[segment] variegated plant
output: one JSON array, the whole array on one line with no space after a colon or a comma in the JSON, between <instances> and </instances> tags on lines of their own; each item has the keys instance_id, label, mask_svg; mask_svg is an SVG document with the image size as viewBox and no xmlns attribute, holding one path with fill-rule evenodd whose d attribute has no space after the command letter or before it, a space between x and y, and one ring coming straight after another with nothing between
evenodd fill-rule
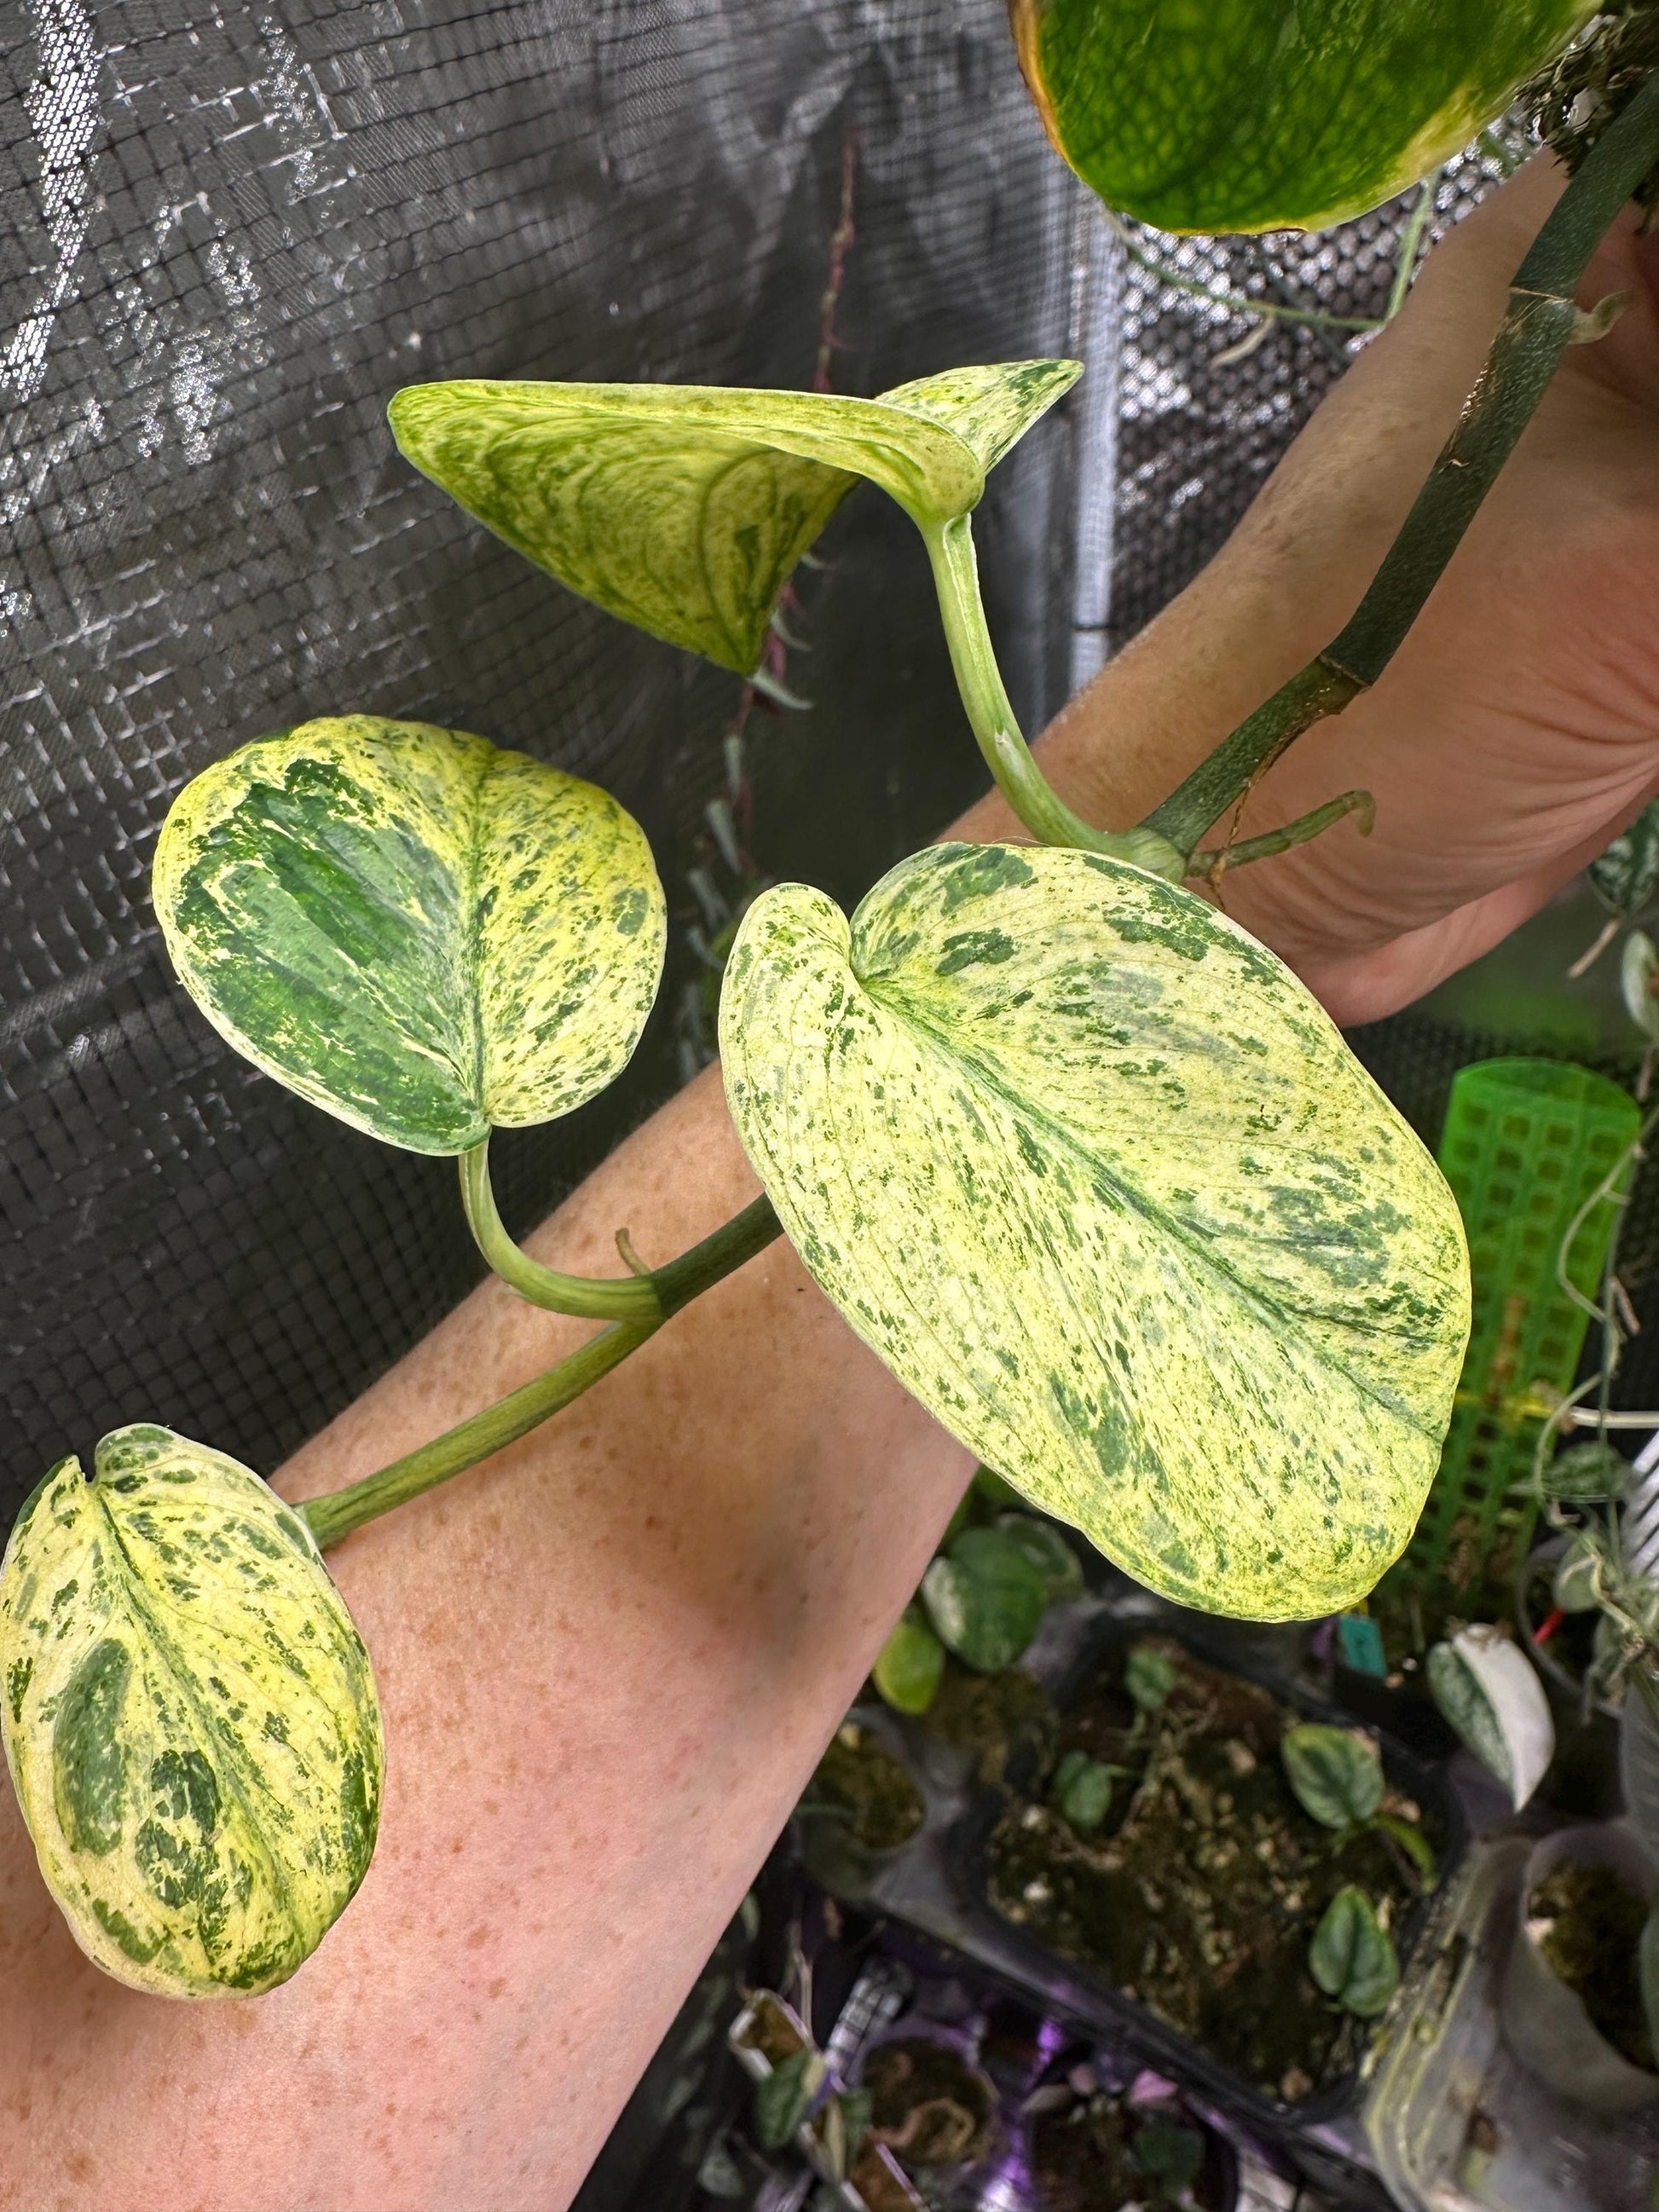
<instances>
[{"instance_id":1,"label":"variegated plant","mask_svg":"<svg viewBox=\"0 0 1659 2212\"><path fill-rule=\"evenodd\" d=\"M1322 1613L1357 1598L1404 1545L1435 1464L1462 1359L1468 1291L1457 1211L1432 1164L1294 976L1181 881L1279 852L1364 803L1347 793L1289 828L1206 853L1198 845L1285 744L1376 679L1580 325L1572 294L1598 237L1659 157L1659 82L1647 82L1611 118L1524 265L1486 377L1354 622L1137 828L1108 834L1079 819L1042 779L1003 690L981 605L969 520L990 470L1074 380L1066 361L961 368L866 399L776 392L460 381L399 393L392 417L403 451L488 527L596 605L740 674L755 672L778 594L819 529L860 478L896 499L926 539L968 722L1032 845L945 846L902 862L846 918L817 890L783 884L756 902L738 935L720 1011L728 1099L767 1195L667 1267L594 1279L559 1273L517 1249L496 1214L486 1161L490 1131L570 1112L627 1064L659 988L665 904L642 833L611 797L539 760L465 733L360 714L319 720L234 750L185 789L161 833L155 907L179 976L209 1019L260 1069L361 1130L415 1152L457 1157L468 1218L488 1261L526 1298L609 1324L562 1364L386 1469L291 1512L246 1468L155 1427L125 1429L100 1446L92 1481L64 1461L34 1493L0 1567L5 1749L46 1877L86 1948L123 1978L178 1996L269 1987L307 1955L364 1875L380 1795L381 1732L368 1662L317 1549L493 1452L572 1399L782 1228L832 1300L904 1383L992 1468L1163 1592L1212 1610L1280 1618ZM1054 135L1086 170L1085 136L1135 85L1144 129L1107 133L1158 220L1282 221L1389 191L1491 111L1582 13L1576 0L1192 7L1020 0L1021 49ZM1322 1929L1316 1975L1356 2011L1387 2002L1358 1900ZM965 1631L964 1556L949 1553L935 1616ZM1107 85L1089 40L1134 15L1122 72ZM1002 1577L1042 1596L1042 1572L1021 1554Z\"/></svg>"},{"instance_id":2,"label":"variegated plant","mask_svg":"<svg viewBox=\"0 0 1659 2212\"><path fill-rule=\"evenodd\" d=\"M45 1879L83 1949L116 1978L154 1994L198 1996L255 1993L284 1979L308 1956L363 1880L376 1836L383 1769L380 1714L368 1656L307 1525L244 1466L159 1427L138 1425L103 1438L90 1480L71 1457L49 1473L21 1510L0 1571L0 1735Z\"/></svg>"}]
</instances>

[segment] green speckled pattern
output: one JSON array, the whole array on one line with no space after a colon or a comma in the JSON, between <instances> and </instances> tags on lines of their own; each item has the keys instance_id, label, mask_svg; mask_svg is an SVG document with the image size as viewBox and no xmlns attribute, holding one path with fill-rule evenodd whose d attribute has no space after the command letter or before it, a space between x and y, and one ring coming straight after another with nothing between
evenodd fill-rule
<instances>
[{"instance_id":1,"label":"green speckled pattern","mask_svg":"<svg viewBox=\"0 0 1659 2212\"><path fill-rule=\"evenodd\" d=\"M84 1951L112 1976L149 1993L189 1998L256 1993L286 1979L315 1948L362 1882L374 1849L385 1770L380 1708L367 1653L304 1522L246 1467L158 1426L140 1424L103 1438L90 1483L72 1457L52 1469L24 1506L0 1567L0 1729L15 1789L46 1882Z\"/></svg>"},{"instance_id":2,"label":"green speckled pattern","mask_svg":"<svg viewBox=\"0 0 1659 2212\"><path fill-rule=\"evenodd\" d=\"M1274 956L1195 896L1117 860L1054 848L939 847L900 864L847 920L822 893L792 884L767 891L745 916L726 970L720 1030L727 1094L741 1139L804 1262L860 1335L948 1428L1031 1500L1072 1523L1138 1578L1180 1602L1255 1619L1315 1617L1360 1598L1407 1542L1435 1470L1468 1330L1468 1262L1457 1208L1433 1161L1347 1050L1325 1014Z\"/></svg>"},{"instance_id":3,"label":"green speckled pattern","mask_svg":"<svg viewBox=\"0 0 1659 2212\"><path fill-rule=\"evenodd\" d=\"M1169 231L1203 233L1322 227L1361 213L1404 189L1468 143L1595 9L1583 0L1009 0L1021 64L1052 140L1071 165L1109 204Z\"/></svg>"},{"instance_id":4,"label":"green speckled pattern","mask_svg":"<svg viewBox=\"0 0 1659 2212\"><path fill-rule=\"evenodd\" d=\"M617 803L596 787L479 738L422 725L347 715L250 744L194 779L176 800L159 839L152 888L164 935L179 978L208 1018L246 1058L308 1100L392 1144L422 1152L455 1154L483 1141L492 1127L538 1123L569 1111L600 1092L627 1065L657 992L665 945L665 903L643 832Z\"/></svg>"},{"instance_id":5,"label":"green speckled pattern","mask_svg":"<svg viewBox=\"0 0 1659 2212\"><path fill-rule=\"evenodd\" d=\"M389 419L403 453L490 530L577 592L646 631L746 676L758 665L775 599L801 556L859 477L876 482L919 520L945 520L976 505L988 470L1077 377L1077 363L1039 362L957 370L869 400L799 392L671 386L611 386L464 380L407 387L392 399Z\"/></svg>"}]
</instances>

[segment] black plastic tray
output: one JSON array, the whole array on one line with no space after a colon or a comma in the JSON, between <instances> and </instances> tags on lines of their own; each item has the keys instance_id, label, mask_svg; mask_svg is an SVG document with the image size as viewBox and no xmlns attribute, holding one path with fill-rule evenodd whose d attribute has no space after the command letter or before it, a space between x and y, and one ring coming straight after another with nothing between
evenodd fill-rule
<instances>
[{"instance_id":1,"label":"black plastic tray","mask_svg":"<svg viewBox=\"0 0 1659 2212\"><path fill-rule=\"evenodd\" d=\"M1012 1756L1009 1789L981 1789L941 1840L944 1865L969 1918L991 1923L1003 1972L1014 1969L1024 1984L1053 2007L1119 2040L1128 2040L1168 2075L1242 2118L1269 2141L1304 2138L1322 2127L1354 2118L1364 2099L1361 2068L1293 2105L1274 2100L1090 1968L1060 1956L995 1910L989 1898L988 1845L993 1829L1033 1772L1034 1755L1028 1747ZM1062 1713L1076 1702L1109 1653L1150 1633L1169 1636L1205 1662L1249 1680L1310 1719L1352 1727L1355 1714L1272 1668L1243 1663L1226 1647L1224 1631L1208 1633L1188 1616L1164 1620L1107 1617L1097 1622L1075 1656L1048 1686L1055 1706ZM1468 1841L1462 1810L1449 1781L1383 1733L1372 1728L1389 1781L1419 1802L1437 1847L1440 1887L1455 1874ZM1407 1916L1396 1936L1403 1980L1433 1903L1426 1897Z\"/></svg>"}]
</instances>

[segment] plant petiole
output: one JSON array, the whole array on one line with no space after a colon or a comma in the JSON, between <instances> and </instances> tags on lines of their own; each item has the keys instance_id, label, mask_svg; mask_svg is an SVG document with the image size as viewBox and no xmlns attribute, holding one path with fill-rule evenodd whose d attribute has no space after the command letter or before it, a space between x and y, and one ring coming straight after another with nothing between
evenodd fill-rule
<instances>
[{"instance_id":1,"label":"plant petiole","mask_svg":"<svg viewBox=\"0 0 1659 2212\"><path fill-rule=\"evenodd\" d=\"M974 732L996 783L1025 828L1041 842L1108 854L1178 883L1187 872L1186 856L1160 834L1142 829L1117 833L1097 831L1066 806L1043 776L1024 737L1003 684L987 626L969 515L961 514L941 524L922 524L956 680Z\"/></svg>"},{"instance_id":2,"label":"plant petiole","mask_svg":"<svg viewBox=\"0 0 1659 2212\"><path fill-rule=\"evenodd\" d=\"M680 1309L754 1256L782 1233L770 1200L762 1195L704 1239L644 1280L653 1285L657 1310L651 1317L615 1321L563 1360L433 1441L356 1482L304 1502L296 1508L321 1547L331 1546L368 1522L499 1451L569 1404L625 1359Z\"/></svg>"}]
</instances>

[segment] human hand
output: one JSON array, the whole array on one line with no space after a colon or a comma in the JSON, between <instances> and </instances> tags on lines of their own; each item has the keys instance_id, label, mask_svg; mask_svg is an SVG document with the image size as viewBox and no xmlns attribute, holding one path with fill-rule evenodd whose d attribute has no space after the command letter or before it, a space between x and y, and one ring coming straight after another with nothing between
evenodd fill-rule
<instances>
[{"instance_id":1,"label":"human hand","mask_svg":"<svg viewBox=\"0 0 1659 2212\"><path fill-rule=\"evenodd\" d=\"M1639 239L1632 208L1596 256L1580 297L1584 305L1626 289L1635 296L1608 338L1571 350L1547 398L1405 644L1373 690L1301 738L1206 843L1273 828L1352 786L1374 793L1376 826L1368 841L1347 823L1309 845L1224 878L1223 903L1295 967L1340 1022L1370 1020L1407 1003L1516 927L1607 844L1659 786L1659 234ZM1561 185L1551 163L1539 161L1511 182L1436 251L1398 322L1372 345L1310 424L1218 559L1061 719L1054 766L1097 793L1097 818L1126 819L1125 797L1146 811L1229 726L1263 697L1338 632L1380 562L1469 387L1499 319L1509 280Z\"/></svg>"}]
</instances>

